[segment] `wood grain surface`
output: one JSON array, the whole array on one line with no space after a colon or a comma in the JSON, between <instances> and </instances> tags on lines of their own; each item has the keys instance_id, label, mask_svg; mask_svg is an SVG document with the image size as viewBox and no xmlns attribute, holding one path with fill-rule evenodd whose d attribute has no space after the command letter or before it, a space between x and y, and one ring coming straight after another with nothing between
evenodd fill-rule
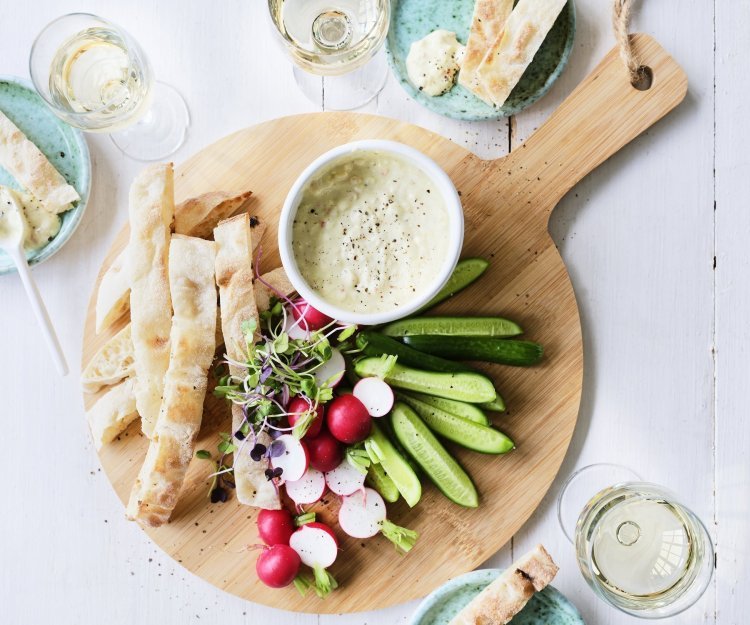
<instances>
[{"instance_id":1,"label":"wood grain surface","mask_svg":"<svg viewBox=\"0 0 750 625\"><path fill-rule=\"evenodd\" d=\"M401 141L422 150L445 169L461 193L467 222L463 255L489 257L491 266L478 284L442 306L440 311L473 314L501 314L520 321L528 337L544 344L547 353L543 365L529 369L486 366L510 408L494 422L514 439L518 448L503 458L454 450L476 482L483 502L477 511L457 508L429 486L420 504L412 511L400 502L388 510L394 522L420 531L420 540L408 557L400 557L386 540L379 537L363 543L342 536L342 554L331 570L342 586L324 602L311 595L303 599L292 589L271 592L257 581L253 568L254 555L246 546L257 542L253 511L232 501L214 506L206 501L209 464L194 460L170 525L148 532L155 542L185 567L220 588L256 602L297 611L336 613L378 608L422 596L452 576L475 568L507 542L533 512L557 473L574 430L580 399L583 369L581 331L574 293L563 262L547 232L548 217L559 199L586 174L677 105L688 87L683 72L653 39L640 34L635 41L640 58L654 70L653 88L639 92L630 86L624 69L613 50L530 139L504 159L486 162L440 136L411 125L379 117L347 113L302 115L279 119L237 132L211 145L176 169L176 201L212 190L235 192L254 190L250 211L269 225L263 243L262 268L277 267L276 220L286 192L304 167L326 150L354 139L383 138ZM121 500L126 500L148 444L135 424L117 441L100 452L101 462ZM198 448L214 449L219 432L229 428L229 409L221 401L208 397ZM82 362L86 363L111 333L94 334L94 291L86 320ZM124 228L103 263L102 273L128 240ZM332 496L318 510L322 519L333 521L337 505ZM96 397L85 397L88 406Z\"/></svg>"}]
</instances>

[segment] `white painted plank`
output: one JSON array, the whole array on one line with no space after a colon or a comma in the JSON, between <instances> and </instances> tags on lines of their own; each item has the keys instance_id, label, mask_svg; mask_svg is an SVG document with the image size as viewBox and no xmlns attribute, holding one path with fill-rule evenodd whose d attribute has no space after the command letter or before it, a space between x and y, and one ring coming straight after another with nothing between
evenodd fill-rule
<instances>
[{"instance_id":1,"label":"white painted plank","mask_svg":"<svg viewBox=\"0 0 750 625\"><path fill-rule=\"evenodd\" d=\"M717 623L729 625L746 623L750 609L750 598L743 584L750 578L750 464L750 423L747 417L748 362L750 358L750 328L748 324L750 263L748 254L750 178L750 157L748 153L750 130L745 116L750 89L750 77L746 69L748 39L746 26L750 21L750 5L746 3L728 3L716 2L716 198L716 307L717 327L716 350L717 369L716 478L717 552L716 586L717 592Z\"/></svg>"},{"instance_id":2,"label":"white painted plank","mask_svg":"<svg viewBox=\"0 0 750 625\"><path fill-rule=\"evenodd\" d=\"M584 341L584 392L578 427L559 476L542 505L514 541L516 555L543 541L562 565L555 585L576 602L587 622L603 625L637 622L596 599L578 572L574 551L557 526L555 500L563 482L573 470L595 462L615 462L633 467L647 480L662 484L677 492L711 525L713 514L713 365L711 355L713 332L713 253L712 166L713 98L712 21L705 2L680 3L680 27L675 26L675 7L670 3L641 3L632 30L651 33L684 67L690 80L689 96L679 109L600 167L565 197L552 215L550 229L571 274L582 318ZM609 27L611 2L578 1L578 35L570 66L544 99L516 118L514 125L514 143L529 136L614 44ZM683 622L713 622L714 596L712 588Z\"/></svg>"}]
</instances>

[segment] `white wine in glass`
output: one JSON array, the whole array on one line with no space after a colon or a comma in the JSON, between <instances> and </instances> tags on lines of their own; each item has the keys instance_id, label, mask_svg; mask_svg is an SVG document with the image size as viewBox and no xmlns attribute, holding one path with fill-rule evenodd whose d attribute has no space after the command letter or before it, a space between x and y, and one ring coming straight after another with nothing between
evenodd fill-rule
<instances>
[{"instance_id":1,"label":"white wine in glass","mask_svg":"<svg viewBox=\"0 0 750 625\"><path fill-rule=\"evenodd\" d=\"M314 102L321 103L328 109L346 110L363 106L380 92L388 75L387 63L381 50L387 34L390 20L390 0L268 0L269 11L276 31L295 65L294 74L300 89ZM324 77L324 91L322 103L320 76Z\"/></svg>"},{"instance_id":2,"label":"white wine in glass","mask_svg":"<svg viewBox=\"0 0 750 625\"><path fill-rule=\"evenodd\" d=\"M660 486L639 481L631 481L613 485L600 490L584 505L575 525L574 539L579 566L586 580L599 596L612 605L632 615L644 618L663 618L680 613L694 604L702 595L711 580L713 565L713 546L706 528L694 513L678 501L676 496ZM565 486L560 496L559 505L576 505L570 501L565 504L565 497L575 499L587 472L598 470L596 464L574 475ZM563 514L559 514L564 531L570 536Z\"/></svg>"},{"instance_id":3,"label":"white wine in glass","mask_svg":"<svg viewBox=\"0 0 750 625\"><path fill-rule=\"evenodd\" d=\"M85 131L113 133L112 140L123 152L139 160L158 160L170 155L183 143L189 123L189 115L183 99L172 87L155 81L149 62L137 42L123 29L95 15L75 13L54 20L39 35L33 45L30 58L30 72L36 89L57 115L67 122Z\"/></svg>"}]
</instances>

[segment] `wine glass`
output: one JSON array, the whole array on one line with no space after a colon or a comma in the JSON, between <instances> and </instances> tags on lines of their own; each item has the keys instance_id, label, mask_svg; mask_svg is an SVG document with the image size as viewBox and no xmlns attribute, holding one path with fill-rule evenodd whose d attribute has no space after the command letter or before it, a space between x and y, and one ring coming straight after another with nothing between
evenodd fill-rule
<instances>
[{"instance_id":1,"label":"wine glass","mask_svg":"<svg viewBox=\"0 0 750 625\"><path fill-rule=\"evenodd\" d=\"M171 86L154 80L151 67L139 44L122 28L98 16L85 13L72 13L55 19L43 29L34 42L30 56L30 74L36 90L57 116L72 125L88 132L107 132L116 146L128 156L141 161L161 160L173 153L183 144L189 124L189 113L183 97Z\"/></svg>"},{"instance_id":2,"label":"wine glass","mask_svg":"<svg viewBox=\"0 0 750 625\"><path fill-rule=\"evenodd\" d=\"M390 15L390 0L268 0L269 12L278 37L294 62L294 76L299 87L310 100L330 110L348 110L361 107L370 101L382 90L388 75L388 67L382 47L388 30ZM323 77L321 102L321 76Z\"/></svg>"},{"instance_id":3,"label":"wine glass","mask_svg":"<svg viewBox=\"0 0 750 625\"><path fill-rule=\"evenodd\" d=\"M585 467L572 475L563 487L558 500L558 517L564 533L575 546L579 566L586 581L601 598L622 611L637 617L654 619L674 616L691 607L703 594L711 579L714 563L713 545L709 533L699 518L672 493L663 487L643 481L630 469L615 464L598 464Z\"/></svg>"}]
</instances>

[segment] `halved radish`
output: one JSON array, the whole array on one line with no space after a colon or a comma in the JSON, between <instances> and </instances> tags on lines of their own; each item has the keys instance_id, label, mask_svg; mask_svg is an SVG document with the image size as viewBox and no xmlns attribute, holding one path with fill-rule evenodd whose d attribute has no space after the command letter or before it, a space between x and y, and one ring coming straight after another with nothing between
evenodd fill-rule
<instances>
[{"instance_id":1,"label":"halved radish","mask_svg":"<svg viewBox=\"0 0 750 625\"><path fill-rule=\"evenodd\" d=\"M344 377L346 366L345 360L341 352L336 348L331 348L331 358L320 366L313 372L317 386L324 386L332 388L336 387Z\"/></svg>"},{"instance_id":2,"label":"halved radish","mask_svg":"<svg viewBox=\"0 0 750 625\"><path fill-rule=\"evenodd\" d=\"M293 302L292 313L295 319L303 329L313 331L318 330L326 326L331 323L333 319L314 308L303 299L299 298Z\"/></svg>"},{"instance_id":3,"label":"halved radish","mask_svg":"<svg viewBox=\"0 0 750 625\"><path fill-rule=\"evenodd\" d=\"M324 597L332 590L337 587L337 582L325 569L334 563L338 554L338 541L332 529L326 525L318 522L314 522L303 525L293 534L290 540L290 545L297 553L304 564L312 568L315 576L315 589L318 596Z\"/></svg>"},{"instance_id":4,"label":"halved radish","mask_svg":"<svg viewBox=\"0 0 750 625\"><path fill-rule=\"evenodd\" d=\"M351 495L359 490L363 487L366 475L355 468L346 458L339 466L325 474L325 481L331 491L338 495L343 496Z\"/></svg>"},{"instance_id":5,"label":"halved radish","mask_svg":"<svg viewBox=\"0 0 750 625\"><path fill-rule=\"evenodd\" d=\"M353 395L363 403L367 409L371 417L381 417L386 415L392 409L394 402L394 394L390 386L386 382L376 377L362 378L354 387L353 391Z\"/></svg>"},{"instance_id":6,"label":"halved radish","mask_svg":"<svg viewBox=\"0 0 750 625\"><path fill-rule=\"evenodd\" d=\"M354 538L369 538L380 532L393 543L400 550L407 552L413 547L418 536L416 532L396 525L387 520L385 503L381 496L374 490L369 487L344 498L339 511L339 524L343 531Z\"/></svg>"},{"instance_id":7,"label":"halved radish","mask_svg":"<svg viewBox=\"0 0 750 625\"><path fill-rule=\"evenodd\" d=\"M271 456L270 460L273 470L281 469L281 477L286 481L295 481L301 479L308 467L309 461L309 456L305 444L289 434L284 434L271 443Z\"/></svg>"},{"instance_id":8,"label":"halved radish","mask_svg":"<svg viewBox=\"0 0 750 625\"><path fill-rule=\"evenodd\" d=\"M312 332L304 328L301 324L301 322L297 322L293 316L288 314L285 321L283 329L291 339L297 339L308 340L310 337Z\"/></svg>"},{"instance_id":9,"label":"halved radish","mask_svg":"<svg viewBox=\"0 0 750 625\"><path fill-rule=\"evenodd\" d=\"M324 474L313 467L309 467L301 479L294 481L286 481L285 485L288 496L298 505L314 503L321 499L325 491L326 481Z\"/></svg>"}]
</instances>

